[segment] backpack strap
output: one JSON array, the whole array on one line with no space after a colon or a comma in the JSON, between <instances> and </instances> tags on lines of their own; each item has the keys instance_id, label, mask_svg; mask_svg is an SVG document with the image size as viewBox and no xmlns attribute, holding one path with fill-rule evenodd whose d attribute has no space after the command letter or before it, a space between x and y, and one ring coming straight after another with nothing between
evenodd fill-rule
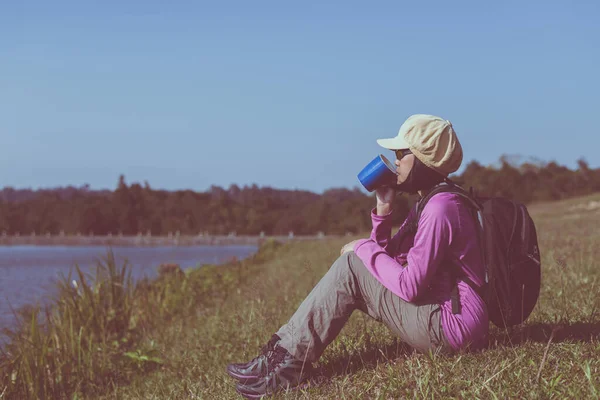
<instances>
[{"instance_id":1,"label":"backpack strap","mask_svg":"<svg viewBox=\"0 0 600 400\"><path fill-rule=\"evenodd\" d=\"M450 193L458 194L467 201L469 205L478 212L483 211L483 206L477 201L467 191L450 180L446 179L443 183L441 183L433 188L428 194L417 202L417 217L416 219L417 223L425 206L434 195L445 192ZM481 220L478 225L481 225Z\"/></svg>"},{"instance_id":2,"label":"backpack strap","mask_svg":"<svg viewBox=\"0 0 600 400\"><path fill-rule=\"evenodd\" d=\"M460 314L461 310L458 288L458 282L462 281L466 283L483 299L485 299L485 289L488 279L488 274L487 261L485 255L483 228L483 214L482 216L483 207L474 197L473 188L468 192L447 178L443 182L433 188L426 196L419 200L416 206L415 231L418 224L421 214L425 206L434 195L441 193L452 193L460 196L465 199L473 212L473 216L476 221L478 241L481 253L484 259L484 268L485 274L483 287L477 285L460 271L455 271L456 282L453 286L450 296L451 300L453 314Z\"/></svg>"},{"instance_id":3,"label":"backpack strap","mask_svg":"<svg viewBox=\"0 0 600 400\"><path fill-rule=\"evenodd\" d=\"M484 300L486 283L484 286L479 286L474 283L471 279L466 276L462 274L457 274L456 281L452 288L450 295L452 310L452 314L460 314L461 310L461 306L459 297L458 286L458 282L462 281L466 283Z\"/></svg>"}]
</instances>

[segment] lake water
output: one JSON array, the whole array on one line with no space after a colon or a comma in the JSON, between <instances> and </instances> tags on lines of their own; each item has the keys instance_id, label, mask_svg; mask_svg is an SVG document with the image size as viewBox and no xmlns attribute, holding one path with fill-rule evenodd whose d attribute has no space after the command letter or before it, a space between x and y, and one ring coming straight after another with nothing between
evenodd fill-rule
<instances>
[{"instance_id":1,"label":"lake water","mask_svg":"<svg viewBox=\"0 0 600 400\"><path fill-rule=\"evenodd\" d=\"M84 246L80 247L66 246L0 246L0 330L15 323L11 307L16 309L24 305L47 301L52 296L54 284L62 275L67 276L72 267L76 264L85 272L94 273L98 259L106 256L108 249L100 246ZM257 246L204 246L174 247L112 247L118 266L122 266L126 258L129 262L134 280L145 277L153 278L158 275L158 266L163 263L177 263L184 269L199 266L203 264L221 264L234 257L242 259L256 252Z\"/></svg>"}]
</instances>

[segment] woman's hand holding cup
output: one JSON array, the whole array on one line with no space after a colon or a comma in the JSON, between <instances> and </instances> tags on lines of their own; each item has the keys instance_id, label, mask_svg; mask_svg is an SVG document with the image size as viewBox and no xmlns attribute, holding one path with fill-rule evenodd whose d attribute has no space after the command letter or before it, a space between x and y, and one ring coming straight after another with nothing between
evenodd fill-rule
<instances>
[{"instance_id":1,"label":"woman's hand holding cup","mask_svg":"<svg viewBox=\"0 0 600 400\"><path fill-rule=\"evenodd\" d=\"M396 195L396 191L394 187L390 186L382 186L376 189L377 209L377 215L385 215L390 213L392 209L392 205Z\"/></svg>"},{"instance_id":2,"label":"woman's hand holding cup","mask_svg":"<svg viewBox=\"0 0 600 400\"><path fill-rule=\"evenodd\" d=\"M395 198L396 192L394 187L397 183L398 177L397 169L399 165L399 162L392 163L384 156L381 154L364 167L358 175L359 180L368 191L376 191L377 205L377 215L383 215L388 214L392 208L392 204Z\"/></svg>"}]
</instances>

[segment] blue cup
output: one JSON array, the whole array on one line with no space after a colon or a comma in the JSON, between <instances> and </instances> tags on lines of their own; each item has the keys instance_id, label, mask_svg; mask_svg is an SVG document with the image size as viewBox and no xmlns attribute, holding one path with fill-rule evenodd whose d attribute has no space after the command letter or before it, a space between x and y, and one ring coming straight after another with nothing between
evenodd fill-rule
<instances>
[{"instance_id":1,"label":"blue cup","mask_svg":"<svg viewBox=\"0 0 600 400\"><path fill-rule=\"evenodd\" d=\"M382 186L395 186L397 183L397 175L395 166L384 156L380 154L364 167L358 175L358 178L362 185L370 192Z\"/></svg>"}]
</instances>

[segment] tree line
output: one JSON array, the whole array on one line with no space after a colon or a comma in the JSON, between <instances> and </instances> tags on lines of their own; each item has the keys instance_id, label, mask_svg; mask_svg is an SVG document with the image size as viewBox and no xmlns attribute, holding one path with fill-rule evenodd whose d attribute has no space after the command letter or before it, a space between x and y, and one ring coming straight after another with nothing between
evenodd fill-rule
<instances>
[{"instance_id":1,"label":"tree line","mask_svg":"<svg viewBox=\"0 0 600 400\"><path fill-rule=\"evenodd\" d=\"M280 190L268 187L230 185L227 189L215 186L204 192L188 190L170 191L152 189L147 182L128 184L122 175L115 190L93 191L88 186L38 190L4 188L0 193L0 231L10 235L51 234L119 234L128 235L143 234L162 235L178 232L183 235L211 234L220 235L235 233L239 235L256 235L262 232L268 235L286 235L291 231L297 234L338 234L366 232L371 229L370 212L375 203L374 194L366 194L359 189L333 188L319 194L302 190ZM524 161L504 155L495 166L483 166L475 160L469 163L461 175L450 176L453 180L467 188L473 186L479 195L508 197L528 204L534 202L556 200L600 191L600 168L593 169L583 160L578 160L578 168L573 170L554 162ZM416 196L397 196L394 223L399 225L416 200Z\"/></svg>"}]
</instances>

